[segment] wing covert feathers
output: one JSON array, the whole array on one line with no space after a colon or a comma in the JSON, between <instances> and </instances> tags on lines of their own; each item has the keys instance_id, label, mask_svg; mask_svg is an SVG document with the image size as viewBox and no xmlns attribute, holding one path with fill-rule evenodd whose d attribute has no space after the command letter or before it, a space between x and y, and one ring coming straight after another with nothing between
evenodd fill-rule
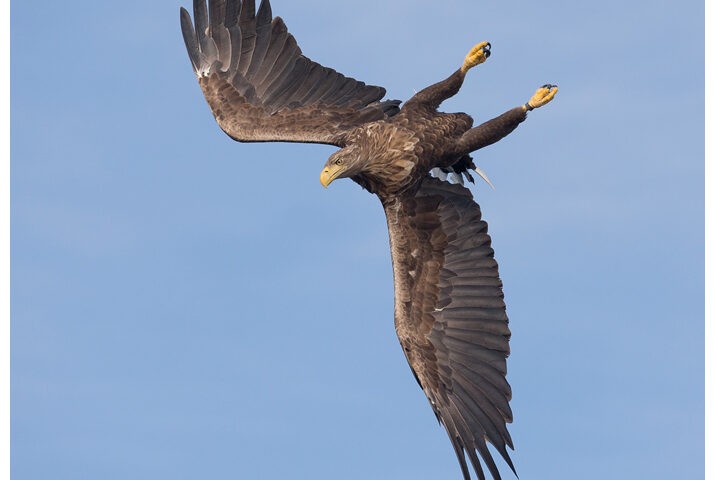
<instances>
[{"instance_id":1,"label":"wing covert feathers","mask_svg":"<svg viewBox=\"0 0 715 480\"><path fill-rule=\"evenodd\" d=\"M380 101L385 94L384 88L365 84L314 62L302 55L301 50L280 17L273 17L269 1L263 0L256 11L254 0L208 0L208 8L205 0L193 0L194 24L187 10L181 8L180 15L182 34L192 66L213 113L222 129L236 141L283 141L325 143L342 146L344 137L351 129L364 123L384 119L397 113L399 101Z\"/></svg>"},{"instance_id":2,"label":"wing covert feathers","mask_svg":"<svg viewBox=\"0 0 715 480\"><path fill-rule=\"evenodd\" d=\"M513 420L509 404L511 389L505 378L510 334L499 274L486 224L481 218L480 208L466 188L430 177L424 182L414 196L404 195L384 202L389 231L395 281L395 326L404 352L438 419L446 429L459 460L465 479L470 480L465 453L480 480L485 479L478 454L496 480L501 478L485 442L491 443L514 471L507 449L514 446L505 425Z\"/></svg>"}]
</instances>

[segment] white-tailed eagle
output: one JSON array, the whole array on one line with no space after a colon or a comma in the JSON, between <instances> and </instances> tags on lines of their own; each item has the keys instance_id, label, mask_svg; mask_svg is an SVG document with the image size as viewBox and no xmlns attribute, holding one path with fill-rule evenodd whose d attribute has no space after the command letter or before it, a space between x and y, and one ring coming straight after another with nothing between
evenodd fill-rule
<instances>
[{"instance_id":1,"label":"white-tailed eagle","mask_svg":"<svg viewBox=\"0 0 715 480\"><path fill-rule=\"evenodd\" d=\"M480 208L463 184L464 177L471 181L470 169L483 176L468 154L502 139L526 119L527 112L551 101L558 89L553 85L543 85L528 102L474 128L470 115L438 112L440 103L458 92L469 70L489 58L491 45L485 41L472 48L459 68L446 79L419 92L400 108L400 101L382 101L386 89L349 78L304 56L280 17L273 17L268 0L263 0L256 11L254 0L207 0L194 0L194 22L187 11L181 8L181 28L192 66L208 103L220 127L234 140L245 142L283 141L331 144L341 149L330 156L319 177L325 187L337 178L350 178L380 199L386 213L394 273L396 331L412 371L438 419L446 429L466 480L470 480L467 458L481 480L485 478L478 454L496 480L501 478L486 443L491 443L514 471L506 446L514 449L506 424L512 422L511 389L505 378L510 335L498 267Z\"/></svg>"}]
</instances>

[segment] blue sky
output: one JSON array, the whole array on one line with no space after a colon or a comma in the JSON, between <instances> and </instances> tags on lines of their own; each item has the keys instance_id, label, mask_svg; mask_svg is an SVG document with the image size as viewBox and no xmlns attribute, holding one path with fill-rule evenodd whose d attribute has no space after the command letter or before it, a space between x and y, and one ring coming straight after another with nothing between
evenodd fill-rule
<instances>
[{"instance_id":1,"label":"blue sky","mask_svg":"<svg viewBox=\"0 0 715 480\"><path fill-rule=\"evenodd\" d=\"M53 2L42 0L12 3L11 141L12 474L14 479L176 479L217 478L406 479L461 478L455 456L407 366L394 333L392 277L384 216L377 200L347 180L333 183L327 192L317 181L321 166L334 148L314 145L236 144L218 129L197 85L180 36L177 1ZM493 56L470 74L461 92L442 106L445 111L466 111L481 122L524 102L542 83L558 83L560 90L554 103L533 113L509 138L478 153L476 159L497 187L494 192L481 182L474 190L489 226L500 267L513 334L508 379L513 388L515 463L522 479L703 478L703 3L670 1L508 2L369 0L354 2L273 0L273 13L282 16L308 57L364 81L386 86L389 98L403 99L454 71L474 43L490 40Z\"/></svg>"}]
</instances>

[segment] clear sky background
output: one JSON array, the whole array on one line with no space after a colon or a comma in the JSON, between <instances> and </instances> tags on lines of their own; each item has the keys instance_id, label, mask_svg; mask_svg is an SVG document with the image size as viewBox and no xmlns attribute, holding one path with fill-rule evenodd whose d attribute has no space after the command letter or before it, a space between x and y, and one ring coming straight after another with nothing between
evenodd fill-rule
<instances>
[{"instance_id":1,"label":"clear sky background","mask_svg":"<svg viewBox=\"0 0 715 480\"><path fill-rule=\"evenodd\" d=\"M385 221L378 201L348 180L336 182L326 192L317 181L320 169L333 148L324 145L236 144L218 129L198 87L180 36L178 8L190 0L54 1L12 2L12 328L12 472L14 480L52 479L460 479L461 474L447 438L410 373L394 332L392 275ZM364 81L386 86L389 98L403 99L452 73L475 42L490 40L493 56L470 74L461 92L442 106L445 111L466 111L481 122L524 102L542 83L558 83L560 90L553 104L534 112L509 138L476 154L477 163L491 176L496 192L481 183L474 188L493 238L513 331L508 379L513 388L515 463L522 479L694 479L703 477L703 57L703 3L690 1L532 1L273 0L274 14L282 16L308 57Z\"/></svg>"}]
</instances>

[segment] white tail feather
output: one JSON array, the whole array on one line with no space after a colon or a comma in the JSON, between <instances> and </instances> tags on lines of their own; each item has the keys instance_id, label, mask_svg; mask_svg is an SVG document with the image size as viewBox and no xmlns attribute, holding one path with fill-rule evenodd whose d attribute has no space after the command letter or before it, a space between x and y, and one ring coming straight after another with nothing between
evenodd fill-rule
<instances>
[{"instance_id":1,"label":"white tail feather","mask_svg":"<svg viewBox=\"0 0 715 480\"><path fill-rule=\"evenodd\" d=\"M478 175L494 190L495 190L495 188L488 177L484 171L483 171L478 167L474 167L473 171Z\"/></svg>"}]
</instances>

